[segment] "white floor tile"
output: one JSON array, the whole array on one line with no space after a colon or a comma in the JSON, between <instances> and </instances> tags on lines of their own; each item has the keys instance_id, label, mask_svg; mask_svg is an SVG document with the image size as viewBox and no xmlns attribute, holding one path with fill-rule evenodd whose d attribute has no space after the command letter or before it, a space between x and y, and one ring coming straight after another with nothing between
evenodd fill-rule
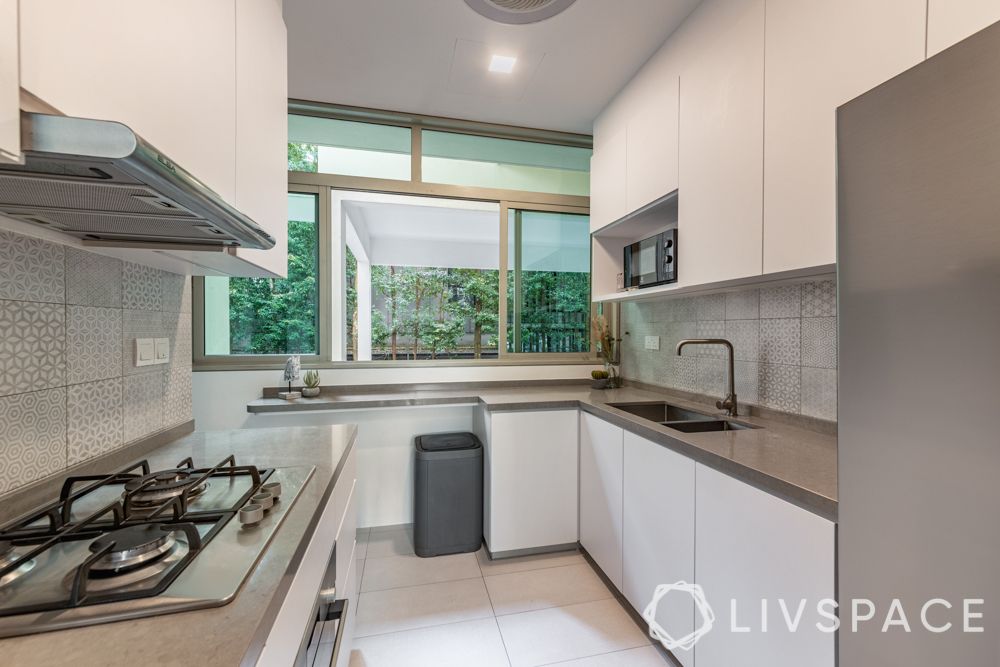
<instances>
[{"instance_id":1,"label":"white floor tile","mask_svg":"<svg viewBox=\"0 0 1000 667\"><path fill-rule=\"evenodd\" d=\"M367 557L374 558L409 555L414 555L412 525L373 529L368 538L367 551Z\"/></svg>"},{"instance_id":2,"label":"white floor tile","mask_svg":"<svg viewBox=\"0 0 1000 667\"><path fill-rule=\"evenodd\" d=\"M666 659L652 646L633 649L568 661L552 663L552 667L671 667Z\"/></svg>"},{"instance_id":3,"label":"white floor tile","mask_svg":"<svg viewBox=\"0 0 1000 667\"><path fill-rule=\"evenodd\" d=\"M497 616L611 598L612 594L589 565L582 564L497 575L486 576L485 580L494 609Z\"/></svg>"},{"instance_id":4,"label":"white floor tile","mask_svg":"<svg viewBox=\"0 0 1000 667\"><path fill-rule=\"evenodd\" d=\"M484 547L477 554L484 575L495 575L554 567L581 564L586 562L582 554L576 551L566 551L547 554L543 554L513 558L490 560Z\"/></svg>"},{"instance_id":5,"label":"white floor tile","mask_svg":"<svg viewBox=\"0 0 1000 667\"><path fill-rule=\"evenodd\" d=\"M396 632L463 621L493 617L492 607L483 581L479 578L387 590L362 593L359 598L355 635L359 637Z\"/></svg>"},{"instance_id":6,"label":"white floor tile","mask_svg":"<svg viewBox=\"0 0 1000 667\"><path fill-rule=\"evenodd\" d=\"M366 592L448 581L482 577L475 554L467 553L429 558L421 558L414 555L374 558L370 556L366 559L361 591Z\"/></svg>"},{"instance_id":7,"label":"white floor tile","mask_svg":"<svg viewBox=\"0 0 1000 667\"><path fill-rule=\"evenodd\" d=\"M614 599L605 600L504 616L497 618L512 667L530 667L603 654L648 645L650 641Z\"/></svg>"},{"instance_id":8,"label":"white floor tile","mask_svg":"<svg viewBox=\"0 0 1000 667\"><path fill-rule=\"evenodd\" d=\"M350 662L350 667L471 667L510 667L495 619L484 619L408 631L355 639Z\"/></svg>"},{"instance_id":9,"label":"white floor tile","mask_svg":"<svg viewBox=\"0 0 1000 667\"><path fill-rule=\"evenodd\" d=\"M367 548L370 530L370 528L357 528L355 552L357 559L364 559L367 554Z\"/></svg>"}]
</instances>

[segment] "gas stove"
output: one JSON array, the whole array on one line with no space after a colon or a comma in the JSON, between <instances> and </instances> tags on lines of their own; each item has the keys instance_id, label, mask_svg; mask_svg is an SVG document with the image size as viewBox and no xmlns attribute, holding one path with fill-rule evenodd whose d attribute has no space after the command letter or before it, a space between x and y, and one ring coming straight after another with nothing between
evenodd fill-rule
<instances>
[{"instance_id":1,"label":"gas stove","mask_svg":"<svg viewBox=\"0 0 1000 667\"><path fill-rule=\"evenodd\" d=\"M189 457L170 470L151 471L147 460L114 473L67 478L57 499L0 528L0 638L221 605L232 600L266 548L275 531L315 469L311 467L275 468L238 465L233 455L210 467L197 467Z\"/></svg>"}]
</instances>

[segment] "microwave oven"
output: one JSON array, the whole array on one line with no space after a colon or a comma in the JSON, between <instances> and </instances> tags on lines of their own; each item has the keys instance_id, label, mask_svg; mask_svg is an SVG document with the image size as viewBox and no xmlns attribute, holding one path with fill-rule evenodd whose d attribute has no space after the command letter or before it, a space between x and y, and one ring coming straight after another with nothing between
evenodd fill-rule
<instances>
[{"instance_id":1,"label":"microwave oven","mask_svg":"<svg viewBox=\"0 0 1000 667\"><path fill-rule=\"evenodd\" d=\"M674 228L624 247L623 284L624 289L642 288L676 282L677 278L677 229Z\"/></svg>"}]
</instances>

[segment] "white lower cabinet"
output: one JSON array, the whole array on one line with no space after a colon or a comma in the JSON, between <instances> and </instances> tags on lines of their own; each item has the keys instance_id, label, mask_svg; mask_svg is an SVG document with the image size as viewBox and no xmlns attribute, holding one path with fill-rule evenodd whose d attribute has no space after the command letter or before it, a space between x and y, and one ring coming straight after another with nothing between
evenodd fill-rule
<instances>
[{"instance_id":1,"label":"white lower cabinet","mask_svg":"<svg viewBox=\"0 0 1000 667\"><path fill-rule=\"evenodd\" d=\"M622 589L623 429L602 420L586 412L580 412L580 542L604 573L618 589Z\"/></svg>"},{"instance_id":2,"label":"white lower cabinet","mask_svg":"<svg viewBox=\"0 0 1000 667\"><path fill-rule=\"evenodd\" d=\"M699 641L695 649L698 667L833 667L835 663L835 634L818 631L816 624L830 625L830 620L820 616L817 609L822 600L835 598L835 525L829 521L703 465L696 464L695 576L716 616L714 628ZM797 631L789 631L788 624L798 620Z\"/></svg>"},{"instance_id":3,"label":"white lower cabinet","mask_svg":"<svg viewBox=\"0 0 1000 667\"><path fill-rule=\"evenodd\" d=\"M578 542L578 411L574 409L524 412L491 412L486 455L488 459L484 484L484 536L491 552L498 553L571 544Z\"/></svg>"},{"instance_id":4,"label":"white lower cabinet","mask_svg":"<svg viewBox=\"0 0 1000 667\"><path fill-rule=\"evenodd\" d=\"M695 581L695 462L659 444L625 431L624 438L623 530L623 579L622 592L633 607L641 613L650 602L657 585ZM659 601L656 617L657 623L673 637L681 638L694 630L694 602L687 594L671 592ZM672 652L684 667L695 667L694 651L678 650Z\"/></svg>"}]
</instances>

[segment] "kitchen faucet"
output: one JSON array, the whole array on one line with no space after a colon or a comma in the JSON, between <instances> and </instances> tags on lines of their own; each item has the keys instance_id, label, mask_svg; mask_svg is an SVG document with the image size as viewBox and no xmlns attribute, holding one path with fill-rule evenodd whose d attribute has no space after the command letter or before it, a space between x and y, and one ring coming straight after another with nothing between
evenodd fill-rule
<instances>
[{"instance_id":1,"label":"kitchen faucet","mask_svg":"<svg viewBox=\"0 0 1000 667\"><path fill-rule=\"evenodd\" d=\"M727 348L728 354L728 395L722 400L716 402L716 407L720 409L725 409L727 416L734 417L738 416L738 410L737 397L735 391L734 356L734 349L732 343L725 339L685 339L678 342L676 349L676 353L679 357L684 346L689 345L723 345Z\"/></svg>"}]
</instances>

